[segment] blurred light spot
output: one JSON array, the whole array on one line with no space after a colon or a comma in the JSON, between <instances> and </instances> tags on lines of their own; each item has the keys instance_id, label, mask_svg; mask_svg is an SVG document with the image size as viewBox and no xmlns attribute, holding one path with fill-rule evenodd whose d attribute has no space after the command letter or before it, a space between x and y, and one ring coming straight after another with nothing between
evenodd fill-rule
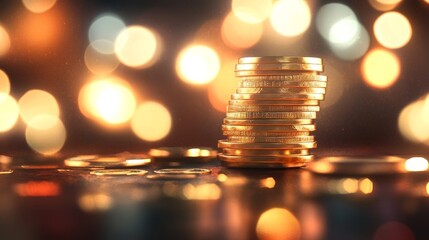
<instances>
[{"instance_id":1,"label":"blurred light spot","mask_svg":"<svg viewBox=\"0 0 429 240\"><path fill-rule=\"evenodd\" d=\"M266 178L261 180L261 186L266 188L270 188L270 189L275 187L276 182L274 178L270 177Z\"/></svg>"},{"instance_id":2,"label":"blurred light spot","mask_svg":"<svg viewBox=\"0 0 429 240\"><path fill-rule=\"evenodd\" d=\"M257 222L256 228L256 232L259 239L263 240L282 239L301 239L301 228L300 224L294 215L289 211L285 209L279 208L272 208L262 213Z\"/></svg>"},{"instance_id":3,"label":"blurred light spot","mask_svg":"<svg viewBox=\"0 0 429 240\"><path fill-rule=\"evenodd\" d=\"M58 196L60 193L60 187L58 183L49 181L30 181L28 182L15 184L14 189L17 194L22 197L47 197Z\"/></svg>"},{"instance_id":4,"label":"blurred light spot","mask_svg":"<svg viewBox=\"0 0 429 240\"><path fill-rule=\"evenodd\" d=\"M335 55L340 59L350 61L355 60L361 57L367 52L370 45L370 37L366 29L360 24L359 25L359 29L357 35L349 42L343 43L341 44L329 43L330 48Z\"/></svg>"},{"instance_id":5,"label":"blurred light spot","mask_svg":"<svg viewBox=\"0 0 429 240\"><path fill-rule=\"evenodd\" d=\"M376 38L380 44L387 48L395 49L400 48L406 45L410 41L412 34L412 28L410 23L405 16L398 12L387 12L378 17L374 23L374 34Z\"/></svg>"},{"instance_id":6,"label":"blurred light spot","mask_svg":"<svg viewBox=\"0 0 429 240\"><path fill-rule=\"evenodd\" d=\"M112 77L108 78L92 81L82 87L79 94L79 108L84 115L90 118L98 119L105 123L112 125L122 124L130 120L130 119L134 113L136 106L136 100L133 92L130 86L123 80L119 78Z\"/></svg>"},{"instance_id":7,"label":"blurred light spot","mask_svg":"<svg viewBox=\"0 0 429 240\"><path fill-rule=\"evenodd\" d=\"M244 22L254 24L263 22L269 15L271 11L272 4L272 0L232 0L232 6L231 4L233 14L239 19Z\"/></svg>"},{"instance_id":8,"label":"blurred light spot","mask_svg":"<svg viewBox=\"0 0 429 240\"><path fill-rule=\"evenodd\" d=\"M425 158L421 157L414 157L407 159L405 162L405 169L409 172L417 172L424 171L428 170L429 166L429 164L427 160Z\"/></svg>"},{"instance_id":9,"label":"blurred light spot","mask_svg":"<svg viewBox=\"0 0 429 240\"><path fill-rule=\"evenodd\" d=\"M13 128L16 123L19 116L19 108L18 104L14 98L9 95L2 93L0 93L0 132L4 132L8 131L12 128Z\"/></svg>"},{"instance_id":10,"label":"blurred light spot","mask_svg":"<svg viewBox=\"0 0 429 240\"><path fill-rule=\"evenodd\" d=\"M426 194L429 195L429 182L427 182L425 187L426 191Z\"/></svg>"},{"instance_id":11,"label":"blurred light spot","mask_svg":"<svg viewBox=\"0 0 429 240\"><path fill-rule=\"evenodd\" d=\"M23 3L25 7L26 8L30 11L36 13L41 13L46 11L50 9L55 5L56 1L57 0L22 0Z\"/></svg>"},{"instance_id":12,"label":"blurred light spot","mask_svg":"<svg viewBox=\"0 0 429 240\"><path fill-rule=\"evenodd\" d=\"M116 54L121 62L125 65L138 68L148 67L152 65L157 61L160 54L161 47L160 46L161 43L159 38L156 33L149 29L141 26L130 26L120 32L115 41L114 49Z\"/></svg>"},{"instance_id":13,"label":"blurred light spot","mask_svg":"<svg viewBox=\"0 0 429 240\"><path fill-rule=\"evenodd\" d=\"M344 189L345 193L347 193L351 194L352 193L356 193L358 191L359 185L358 185L359 183L357 179L349 178L347 178L342 180L342 184L341 186L343 191Z\"/></svg>"},{"instance_id":14,"label":"blurred light spot","mask_svg":"<svg viewBox=\"0 0 429 240\"><path fill-rule=\"evenodd\" d=\"M20 115L23 121L28 125L32 120L34 118L40 115L49 115L58 118L60 113L59 105L58 105L57 101L54 96L47 92L43 90L34 89L28 91L20 98L18 102L20 110Z\"/></svg>"},{"instance_id":15,"label":"blurred light spot","mask_svg":"<svg viewBox=\"0 0 429 240\"><path fill-rule=\"evenodd\" d=\"M26 54L32 53L26 49L37 50L44 50L48 48L51 49L58 44L61 37L65 36L63 30L65 27L63 22L65 22L64 18L65 13L57 11L50 11L43 14L25 14L21 17L17 23L18 25L15 33L16 37L14 39L14 43L20 48L14 48L14 50L26 50L25 53Z\"/></svg>"},{"instance_id":16,"label":"blurred light spot","mask_svg":"<svg viewBox=\"0 0 429 240\"><path fill-rule=\"evenodd\" d=\"M366 83L370 86L376 88L387 88L393 85L399 77L401 68L399 60L394 54L385 50L377 49L373 50L366 55L362 62L361 69L363 77Z\"/></svg>"},{"instance_id":17,"label":"blurred light spot","mask_svg":"<svg viewBox=\"0 0 429 240\"><path fill-rule=\"evenodd\" d=\"M402 135L409 140L420 143L428 144L429 136L429 94L421 98L416 101L411 103L403 108L399 115L398 120L398 127Z\"/></svg>"},{"instance_id":18,"label":"blurred light spot","mask_svg":"<svg viewBox=\"0 0 429 240\"><path fill-rule=\"evenodd\" d=\"M228 176L222 173L220 173L219 175L218 173L217 180L220 182L225 182L228 178Z\"/></svg>"},{"instance_id":19,"label":"blurred light spot","mask_svg":"<svg viewBox=\"0 0 429 240\"><path fill-rule=\"evenodd\" d=\"M10 81L8 76L4 71L0 69L0 95L5 94L3 95L8 95L10 92ZM0 40L0 45L1 43L1 38ZM0 98L1 100L1 96Z\"/></svg>"},{"instance_id":20,"label":"blurred light spot","mask_svg":"<svg viewBox=\"0 0 429 240\"><path fill-rule=\"evenodd\" d=\"M105 211L111 208L112 204L112 199L111 197L107 195L102 193L97 193L99 194L87 194L83 195L79 198L78 203L80 207L83 211L90 212Z\"/></svg>"},{"instance_id":21,"label":"blurred light spot","mask_svg":"<svg viewBox=\"0 0 429 240\"><path fill-rule=\"evenodd\" d=\"M403 0L369 0L369 2L374 9L381 11L388 11L393 9Z\"/></svg>"},{"instance_id":22,"label":"blurred light spot","mask_svg":"<svg viewBox=\"0 0 429 240\"><path fill-rule=\"evenodd\" d=\"M305 32L309 28L311 20L311 12L309 7L306 1L302 0L280 0L273 4L272 11L270 18L271 24L275 31L281 35L289 37L297 36Z\"/></svg>"},{"instance_id":23,"label":"blurred light spot","mask_svg":"<svg viewBox=\"0 0 429 240\"><path fill-rule=\"evenodd\" d=\"M118 16L114 14L109 13L105 13L97 17L91 24L88 33L89 40L92 47L98 52L106 54L110 54L114 53L114 42L119 33L126 27L122 19Z\"/></svg>"},{"instance_id":24,"label":"blurred light spot","mask_svg":"<svg viewBox=\"0 0 429 240\"><path fill-rule=\"evenodd\" d=\"M377 228L374 235L373 240L399 239L404 240L415 240L415 237L411 229L407 226L399 222L395 221L388 221L382 225Z\"/></svg>"},{"instance_id":25,"label":"blurred light spot","mask_svg":"<svg viewBox=\"0 0 429 240\"><path fill-rule=\"evenodd\" d=\"M155 102L144 102L138 106L133 117L132 116L131 125L132 130L140 139L148 141L157 141L162 139L168 135L171 129L172 123L172 119L169 111L162 104Z\"/></svg>"},{"instance_id":26,"label":"blurred light spot","mask_svg":"<svg viewBox=\"0 0 429 240\"><path fill-rule=\"evenodd\" d=\"M362 193L367 194L371 194L373 191L373 183L370 179L366 178L365 178L359 181L359 188Z\"/></svg>"},{"instance_id":27,"label":"blurred light spot","mask_svg":"<svg viewBox=\"0 0 429 240\"><path fill-rule=\"evenodd\" d=\"M5 55L8 51L10 47L11 44L9 35L7 31L4 27L0 25L0 56Z\"/></svg>"},{"instance_id":28,"label":"blurred light spot","mask_svg":"<svg viewBox=\"0 0 429 240\"><path fill-rule=\"evenodd\" d=\"M119 61L114 54L104 54L97 51L95 49L92 45L88 45L85 51L84 57L85 63L88 69L95 74L100 75L106 75L113 72L118 66L119 65Z\"/></svg>"},{"instance_id":29,"label":"blurred light spot","mask_svg":"<svg viewBox=\"0 0 429 240\"><path fill-rule=\"evenodd\" d=\"M254 24L250 24L245 22L240 21L234 14L230 13L225 18L222 24L221 31L223 42L229 47L236 49L244 49L249 48L253 46L258 43L261 38L263 31L263 25L259 23Z\"/></svg>"},{"instance_id":30,"label":"blurred light spot","mask_svg":"<svg viewBox=\"0 0 429 240\"><path fill-rule=\"evenodd\" d=\"M187 200L216 200L220 198L222 194L221 190L217 185L212 183L200 184L195 185L190 183L187 183L183 188L183 194Z\"/></svg>"},{"instance_id":31,"label":"blurred light spot","mask_svg":"<svg viewBox=\"0 0 429 240\"><path fill-rule=\"evenodd\" d=\"M187 83L194 84L206 84L210 82L218 75L220 68L220 60L218 55L215 50L206 46L200 45L193 45L182 50L179 54L176 60L176 71L181 80Z\"/></svg>"},{"instance_id":32,"label":"blurred light spot","mask_svg":"<svg viewBox=\"0 0 429 240\"><path fill-rule=\"evenodd\" d=\"M35 151L45 155L51 155L56 153L61 150L65 142L66 138L66 130L61 120L54 116L48 115L39 115L31 119L27 126L25 133L25 137L28 145Z\"/></svg>"}]
</instances>

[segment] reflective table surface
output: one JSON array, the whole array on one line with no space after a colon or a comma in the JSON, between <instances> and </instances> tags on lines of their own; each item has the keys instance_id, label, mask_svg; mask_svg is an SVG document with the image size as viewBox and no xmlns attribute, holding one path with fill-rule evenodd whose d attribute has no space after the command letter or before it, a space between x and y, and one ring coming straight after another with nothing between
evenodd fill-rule
<instances>
[{"instance_id":1,"label":"reflective table surface","mask_svg":"<svg viewBox=\"0 0 429 240\"><path fill-rule=\"evenodd\" d=\"M220 166L218 160L203 163L193 163L185 166L211 169L211 173L192 176L147 177L156 175L155 171L164 167L152 164L140 168L149 171L144 175L112 176L94 175L84 169L64 169L61 161L44 162L39 167L15 166L12 173L0 174L0 227L1 239L225 239L396 239L429 239L429 173L390 174L378 176L343 176L314 174L305 168L295 169L230 169Z\"/></svg>"}]
</instances>

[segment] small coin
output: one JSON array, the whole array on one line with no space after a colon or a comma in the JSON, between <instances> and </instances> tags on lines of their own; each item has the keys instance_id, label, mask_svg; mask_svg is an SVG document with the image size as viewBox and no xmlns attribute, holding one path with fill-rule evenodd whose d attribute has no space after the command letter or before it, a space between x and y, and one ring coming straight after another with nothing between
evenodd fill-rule
<instances>
[{"instance_id":1,"label":"small coin","mask_svg":"<svg viewBox=\"0 0 429 240\"><path fill-rule=\"evenodd\" d=\"M265 93L244 94L234 93L236 94L231 94L231 99L234 100L272 100L270 101L279 100L323 100L324 98L324 94L299 94L289 93L291 94L283 93L285 94L279 93L271 93L273 94Z\"/></svg>"},{"instance_id":2,"label":"small coin","mask_svg":"<svg viewBox=\"0 0 429 240\"><path fill-rule=\"evenodd\" d=\"M210 169L198 168L164 168L166 169L162 169L154 170L155 173L162 174L210 174L211 172L211 170Z\"/></svg>"},{"instance_id":3,"label":"small coin","mask_svg":"<svg viewBox=\"0 0 429 240\"><path fill-rule=\"evenodd\" d=\"M100 176L120 176L139 175L143 175L147 173L148 171L140 169L103 169L101 170L95 170L90 172L90 174Z\"/></svg>"},{"instance_id":4,"label":"small coin","mask_svg":"<svg viewBox=\"0 0 429 240\"><path fill-rule=\"evenodd\" d=\"M314 82L318 83L327 81L327 77L328 76L311 73L305 73L299 72L301 73L295 74L276 75L256 76L242 76L238 78L242 81L251 81L255 82L260 81L267 81L278 82L282 81L291 83L295 82L296 83ZM290 73L289 70L288 73Z\"/></svg>"},{"instance_id":5,"label":"small coin","mask_svg":"<svg viewBox=\"0 0 429 240\"><path fill-rule=\"evenodd\" d=\"M297 63L316 64L322 64L322 60L321 58L313 57L308 57L288 56L264 56L262 57L245 57L239 58L238 63L277 63L275 62L282 63Z\"/></svg>"},{"instance_id":6,"label":"small coin","mask_svg":"<svg viewBox=\"0 0 429 240\"><path fill-rule=\"evenodd\" d=\"M5 175L13 173L13 170L11 169L7 169L5 170L0 170L0 175Z\"/></svg>"},{"instance_id":7,"label":"small coin","mask_svg":"<svg viewBox=\"0 0 429 240\"><path fill-rule=\"evenodd\" d=\"M308 162L313 160L315 156L311 155L292 155L270 156L234 156L228 155L220 154L218 155L220 160L228 161L245 162Z\"/></svg>"},{"instance_id":8,"label":"small coin","mask_svg":"<svg viewBox=\"0 0 429 240\"><path fill-rule=\"evenodd\" d=\"M270 88L242 88L240 87L236 89L236 93L243 94L250 94L263 93L290 94L290 93L295 94L325 94L325 88Z\"/></svg>"},{"instance_id":9,"label":"small coin","mask_svg":"<svg viewBox=\"0 0 429 240\"><path fill-rule=\"evenodd\" d=\"M116 155L85 155L73 157L64 160L65 165L69 167L78 167L82 168L101 167L130 167L143 166L147 165L151 163L151 159L147 156L143 155L136 155L136 156L125 154L123 155L120 154Z\"/></svg>"},{"instance_id":10,"label":"small coin","mask_svg":"<svg viewBox=\"0 0 429 240\"><path fill-rule=\"evenodd\" d=\"M316 100L230 100L228 101L229 105L278 105L299 106L318 106L320 101Z\"/></svg>"},{"instance_id":11,"label":"small coin","mask_svg":"<svg viewBox=\"0 0 429 240\"><path fill-rule=\"evenodd\" d=\"M309 136L311 132L307 131L257 131L238 131L234 130L230 131L226 130L228 131L223 131L223 135L226 136L236 136L257 137L284 137L303 136Z\"/></svg>"},{"instance_id":12,"label":"small coin","mask_svg":"<svg viewBox=\"0 0 429 240\"><path fill-rule=\"evenodd\" d=\"M273 119L271 118L278 119L290 118L295 119L315 119L316 117L316 112L227 112L226 115L227 118L236 119Z\"/></svg>"},{"instance_id":13,"label":"small coin","mask_svg":"<svg viewBox=\"0 0 429 240\"><path fill-rule=\"evenodd\" d=\"M323 71L323 65L319 64L313 64L291 63L264 63L258 64L260 63L256 64L236 64L235 69L236 72L241 71L285 71L289 70L310 71Z\"/></svg>"},{"instance_id":14,"label":"small coin","mask_svg":"<svg viewBox=\"0 0 429 240\"><path fill-rule=\"evenodd\" d=\"M316 142L311 142L293 143L241 143L231 142L227 140L219 140L218 143L218 147L220 148L224 148L245 149L286 149L290 150L295 149L307 149L314 148L318 147Z\"/></svg>"},{"instance_id":15,"label":"small coin","mask_svg":"<svg viewBox=\"0 0 429 240\"><path fill-rule=\"evenodd\" d=\"M314 123L314 119L291 119L293 118L287 119L235 119L225 118L224 120L224 124L232 125L236 125L247 126L245 125L255 126L262 125L260 126L266 125L270 125L268 126L274 125L278 126L283 125L295 125L299 124L308 125L313 125Z\"/></svg>"},{"instance_id":16,"label":"small coin","mask_svg":"<svg viewBox=\"0 0 429 240\"><path fill-rule=\"evenodd\" d=\"M313 124L309 124L307 125L292 125L276 126L278 125L270 126L266 126L260 125L256 126L250 125L222 125L222 130L225 131L244 131L265 132L298 132L303 131L305 132L312 131L316 130L316 126Z\"/></svg>"},{"instance_id":17,"label":"small coin","mask_svg":"<svg viewBox=\"0 0 429 240\"><path fill-rule=\"evenodd\" d=\"M239 83L239 87L247 88L258 87L264 87L269 88L267 87L276 88L280 87L299 88L326 88L328 83L320 81L319 82L313 81L295 81L273 80L241 80Z\"/></svg>"},{"instance_id":18,"label":"small coin","mask_svg":"<svg viewBox=\"0 0 429 240\"><path fill-rule=\"evenodd\" d=\"M196 174L152 174L146 176L147 179L156 180L188 180L197 178L199 176Z\"/></svg>"},{"instance_id":19,"label":"small coin","mask_svg":"<svg viewBox=\"0 0 429 240\"><path fill-rule=\"evenodd\" d=\"M234 168L292 168L305 167L307 163L303 162L291 162L293 163L287 162L279 162L271 163L261 162L263 163L255 162L243 162L237 161L239 162L221 160L221 165L225 167Z\"/></svg>"},{"instance_id":20,"label":"small coin","mask_svg":"<svg viewBox=\"0 0 429 240\"><path fill-rule=\"evenodd\" d=\"M309 154L309 150L305 149L295 150L288 150L290 149L284 150L274 150L254 149L233 149L225 148L221 151L224 155L235 156L272 156L303 155L307 155Z\"/></svg>"},{"instance_id":21,"label":"small coin","mask_svg":"<svg viewBox=\"0 0 429 240\"><path fill-rule=\"evenodd\" d=\"M278 137L259 137L239 136L228 136L228 141L240 143L294 143L309 142L313 142L314 140L314 136L300 136L284 137L286 136Z\"/></svg>"},{"instance_id":22,"label":"small coin","mask_svg":"<svg viewBox=\"0 0 429 240\"><path fill-rule=\"evenodd\" d=\"M230 112L258 112L258 111L262 112L266 111L267 112L273 112L277 111L284 112L316 112L320 111L320 107L318 106L299 106L277 105L228 105L227 107L227 111Z\"/></svg>"}]
</instances>

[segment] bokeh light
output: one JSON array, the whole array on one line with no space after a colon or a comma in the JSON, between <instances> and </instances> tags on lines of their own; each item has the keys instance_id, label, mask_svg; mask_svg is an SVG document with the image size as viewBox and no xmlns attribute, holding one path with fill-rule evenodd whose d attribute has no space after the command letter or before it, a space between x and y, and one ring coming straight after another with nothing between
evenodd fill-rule
<instances>
[{"instance_id":1,"label":"bokeh light","mask_svg":"<svg viewBox=\"0 0 429 240\"><path fill-rule=\"evenodd\" d=\"M49 115L39 115L31 119L27 126L25 133L25 137L28 145L35 151L42 154L47 155L52 155L60 151L64 144L66 139L66 130L61 120L55 116Z\"/></svg>"},{"instance_id":2,"label":"bokeh light","mask_svg":"<svg viewBox=\"0 0 429 240\"><path fill-rule=\"evenodd\" d=\"M216 200L220 198L222 194L221 190L218 185L217 185L213 183L197 184L193 184L189 183L184 186L182 191L184 196L187 200Z\"/></svg>"},{"instance_id":3,"label":"bokeh light","mask_svg":"<svg viewBox=\"0 0 429 240\"><path fill-rule=\"evenodd\" d=\"M98 52L91 44L87 46L87 47L84 54L84 60L87 67L91 72L97 75L106 75L111 73L118 67L119 63L119 61L114 54L106 54Z\"/></svg>"},{"instance_id":4,"label":"bokeh light","mask_svg":"<svg viewBox=\"0 0 429 240\"><path fill-rule=\"evenodd\" d=\"M18 102L20 110L20 115L22 120L28 125L32 120L34 118L40 115L48 115L59 118L60 113L60 109L57 101L53 95L46 91L37 89L33 89L28 91L20 98Z\"/></svg>"},{"instance_id":5,"label":"bokeh light","mask_svg":"<svg viewBox=\"0 0 429 240\"><path fill-rule=\"evenodd\" d=\"M111 208L111 207L113 203L113 199L109 196L107 194L101 193L87 193L89 194L85 194L80 197L79 196L78 203L79 207L84 211L89 212L98 212L105 211Z\"/></svg>"},{"instance_id":6,"label":"bokeh light","mask_svg":"<svg viewBox=\"0 0 429 240\"><path fill-rule=\"evenodd\" d=\"M9 35L6 29L1 25L0 26L0 57L6 54L10 48L11 44Z\"/></svg>"},{"instance_id":7,"label":"bokeh light","mask_svg":"<svg viewBox=\"0 0 429 240\"><path fill-rule=\"evenodd\" d=\"M232 6L231 4L232 13L239 19L244 22L253 24L260 23L267 19L271 11L272 5L272 0L232 0Z\"/></svg>"},{"instance_id":8,"label":"bokeh light","mask_svg":"<svg viewBox=\"0 0 429 240\"><path fill-rule=\"evenodd\" d=\"M412 36L412 27L409 21L405 16L398 12L388 12L381 15L375 20L374 25L374 34L378 42L382 45L387 48L394 49L400 48L406 45L410 40Z\"/></svg>"},{"instance_id":9,"label":"bokeh light","mask_svg":"<svg viewBox=\"0 0 429 240\"><path fill-rule=\"evenodd\" d=\"M172 118L170 113L166 107L159 103L151 101L140 103L140 105L137 108L133 117L131 121L131 127L133 132L141 139L147 141L158 141L166 137L169 133L171 129L172 125Z\"/></svg>"},{"instance_id":10,"label":"bokeh light","mask_svg":"<svg viewBox=\"0 0 429 240\"><path fill-rule=\"evenodd\" d=\"M369 48L370 44L370 37L366 29L365 29L360 23L358 27L359 29L357 34L350 42L346 42L341 44L329 43L330 48L335 55L340 59L349 61L358 59L365 55Z\"/></svg>"},{"instance_id":11,"label":"bokeh light","mask_svg":"<svg viewBox=\"0 0 429 240\"><path fill-rule=\"evenodd\" d=\"M312 16L309 6L307 2L303 0L280 0L274 3L270 17L271 24L275 31L281 35L289 37L293 37L302 34L309 28Z\"/></svg>"},{"instance_id":12,"label":"bokeh light","mask_svg":"<svg viewBox=\"0 0 429 240\"><path fill-rule=\"evenodd\" d=\"M160 38L154 31L142 26L130 26L125 29L121 31L115 40L114 46L115 52L121 63L130 67L142 68L151 66L157 61L160 55L161 51L161 42Z\"/></svg>"},{"instance_id":13,"label":"bokeh light","mask_svg":"<svg viewBox=\"0 0 429 240\"><path fill-rule=\"evenodd\" d=\"M361 69L362 74L365 81L369 86L382 89L387 88L393 85L397 80L400 74L401 70L400 63L398 57L392 53L388 51L380 49L376 49L369 52L364 58L362 62Z\"/></svg>"},{"instance_id":14,"label":"bokeh light","mask_svg":"<svg viewBox=\"0 0 429 240\"><path fill-rule=\"evenodd\" d=\"M412 230L406 225L400 222L394 221L388 221L377 228L374 235L373 240L397 239L411 240L415 240L416 238Z\"/></svg>"},{"instance_id":15,"label":"bokeh light","mask_svg":"<svg viewBox=\"0 0 429 240\"><path fill-rule=\"evenodd\" d=\"M411 103L404 107L401 111L398 118L398 128L403 137L407 139L418 143L422 143L429 144L429 94Z\"/></svg>"},{"instance_id":16,"label":"bokeh light","mask_svg":"<svg viewBox=\"0 0 429 240\"><path fill-rule=\"evenodd\" d=\"M428 160L422 157L411 157L405 161L405 169L409 172L417 172L424 171L428 170L429 166Z\"/></svg>"},{"instance_id":17,"label":"bokeh light","mask_svg":"<svg viewBox=\"0 0 429 240\"><path fill-rule=\"evenodd\" d=\"M319 33L324 39L331 43L347 43L354 40L358 34L359 30L359 23L353 10L347 6L343 4L337 3L328 3L330 4L323 5L318 11L316 15L316 26Z\"/></svg>"},{"instance_id":18,"label":"bokeh light","mask_svg":"<svg viewBox=\"0 0 429 240\"><path fill-rule=\"evenodd\" d=\"M281 208L272 208L262 213L257 222L256 228L256 232L259 239L263 240L282 239L289 239L287 240L297 239L295 240L301 239L301 228L300 224L295 216L289 211L285 209Z\"/></svg>"},{"instance_id":19,"label":"bokeh light","mask_svg":"<svg viewBox=\"0 0 429 240\"><path fill-rule=\"evenodd\" d=\"M110 13L104 13L97 17L91 24L88 32L88 36L90 43L94 49L101 53L110 54L114 53L114 42L116 38L121 31L126 28L126 26L122 19L118 16L114 14Z\"/></svg>"},{"instance_id":20,"label":"bokeh light","mask_svg":"<svg viewBox=\"0 0 429 240\"><path fill-rule=\"evenodd\" d=\"M260 23L251 24L241 21L233 13L229 13L223 21L221 29L221 33L223 42L229 47L235 49L244 49L249 48L255 45L261 39L263 31L263 25Z\"/></svg>"},{"instance_id":21,"label":"bokeh light","mask_svg":"<svg viewBox=\"0 0 429 240\"><path fill-rule=\"evenodd\" d=\"M22 0L23 3L25 7L26 8L30 11L36 13L41 13L46 11L50 9L55 5L56 1L57 0Z\"/></svg>"},{"instance_id":22,"label":"bokeh light","mask_svg":"<svg viewBox=\"0 0 429 240\"><path fill-rule=\"evenodd\" d=\"M122 124L130 120L136 107L136 98L131 88L128 83L121 79L116 77L106 77L106 78L94 80L83 86L80 91L78 101L80 111L87 117L99 120L103 123L107 123L109 125L115 125Z\"/></svg>"},{"instance_id":23,"label":"bokeh light","mask_svg":"<svg viewBox=\"0 0 429 240\"><path fill-rule=\"evenodd\" d=\"M210 82L218 75L220 68L220 60L218 55L216 51L209 47L201 45L192 45L182 50L179 54L176 60L176 71L181 80L187 83L192 84L201 85L206 84Z\"/></svg>"},{"instance_id":24,"label":"bokeh light","mask_svg":"<svg viewBox=\"0 0 429 240\"><path fill-rule=\"evenodd\" d=\"M381 11L388 11L393 9L397 7L402 1L403 0L369 0L370 5L375 9Z\"/></svg>"},{"instance_id":25,"label":"bokeh light","mask_svg":"<svg viewBox=\"0 0 429 240\"><path fill-rule=\"evenodd\" d=\"M0 94L8 95L10 92L10 81L8 76L4 71L0 69ZM1 96L0 98L1 100Z\"/></svg>"},{"instance_id":26,"label":"bokeh light","mask_svg":"<svg viewBox=\"0 0 429 240\"><path fill-rule=\"evenodd\" d=\"M4 93L0 93L0 132L4 132L8 131L15 126L19 116L19 108L18 104L14 98L9 95Z\"/></svg>"}]
</instances>

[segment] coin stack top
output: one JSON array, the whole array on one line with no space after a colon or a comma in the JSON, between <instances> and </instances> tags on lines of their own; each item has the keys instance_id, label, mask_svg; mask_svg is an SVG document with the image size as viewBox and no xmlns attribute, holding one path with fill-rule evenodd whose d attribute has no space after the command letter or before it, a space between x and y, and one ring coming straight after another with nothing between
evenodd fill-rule
<instances>
[{"instance_id":1,"label":"coin stack top","mask_svg":"<svg viewBox=\"0 0 429 240\"><path fill-rule=\"evenodd\" d=\"M323 70L322 58L312 57L278 56L268 56L264 57L244 57L239 59L235 69L235 75L240 81L236 93L232 94L227 109L226 117L221 128L226 139L218 141L218 147L223 150L219 155L222 165L229 167L256 168L278 168L301 167L313 159L310 150L316 148L317 144L312 133L316 130L315 120L317 113L320 109L319 102L324 99L327 83L327 77L320 74Z\"/></svg>"}]
</instances>

